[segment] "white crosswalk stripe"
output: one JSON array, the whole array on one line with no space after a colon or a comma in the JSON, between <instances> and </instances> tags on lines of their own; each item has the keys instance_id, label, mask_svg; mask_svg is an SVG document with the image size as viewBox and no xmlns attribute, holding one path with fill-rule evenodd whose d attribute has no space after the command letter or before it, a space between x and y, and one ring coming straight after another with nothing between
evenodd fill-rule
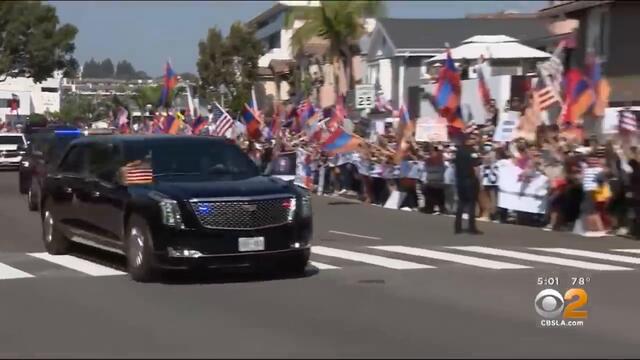
<instances>
[{"instance_id":1,"label":"white crosswalk stripe","mask_svg":"<svg viewBox=\"0 0 640 360\"><path fill-rule=\"evenodd\" d=\"M640 249L612 249L612 251L625 252L629 253L640 254Z\"/></svg>"},{"instance_id":2,"label":"white crosswalk stripe","mask_svg":"<svg viewBox=\"0 0 640 360\"><path fill-rule=\"evenodd\" d=\"M312 253L329 257L333 257L365 263L398 270L417 269L424 269L433 268L435 267L422 264L396 259L345 250L321 246L312 246Z\"/></svg>"},{"instance_id":3,"label":"white crosswalk stripe","mask_svg":"<svg viewBox=\"0 0 640 360\"><path fill-rule=\"evenodd\" d=\"M34 276L30 274L2 263L0 263L0 280L14 279L25 278L29 278L34 277Z\"/></svg>"},{"instance_id":4,"label":"white crosswalk stripe","mask_svg":"<svg viewBox=\"0 0 640 360\"><path fill-rule=\"evenodd\" d=\"M42 253L28 253L28 255L63 266L64 267L77 271L93 276L103 276L122 275L126 273L85 260L69 255L52 255L44 252Z\"/></svg>"},{"instance_id":5,"label":"white crosswalk stripe","mask_svg":"<svg viewBox=\"0 0 640 360\"><path fill-rule=\"evenodd\" d=\"M602 251L596 251L566 248L550 248L528 247L526 252L481 246L450 246L434 249L396 245L382 245L378 246L363 246L356 249L345 249L321 246L312 246L312 259L308 264L319 270L347 271L355 263L362 263L384 268L398 270L427 269L446 269L446 264L438 263L429 265L411 261L410 257L422 258L469 266L470 269L477 268L496 270L534 269L539 265L529 263L540 263L599 271L640 270L640 249L610 249ZM73 271L89 276L99 277L104 276L125 275L125 272L71 255L53 255L43 252L22 254L0 254L2 260L7 259L8 263L0 262L0 280L58 276L73 275ZM24 255L36 262L42 261L54 267L58 266L74 271L62 270L64 273L47 271L42 264L37 266L33 262L25 263ZM508 261L501 261L500 257L518 259L515 263ZM330 258L344 260L340 263L334 263ZM474 253L470 254L459 254L460 251ZM624 264L636 265L631 267L620 266ZM29 265L23 270L20 265ZM388 256L378 252L389 252ZM34 272L34 266L41 269ZM378 254L372 253L377 250Z\"/></svg>"},{"instance_id":6,"label":"white crosswalk stripe","mask_svg":"<svg viewBox=\"0 0 640 360\"><path fill-rule=\"evenodd\" d=\"M448 248L485 254L490 255L509 257L514 258L531 261L585 269L592 270L609 271L613 271L634 270L629 268L604 264L581 261L557 257L538 255L529 253L478 246L453 246Z\"/></svg>"},{"instance_id":7,"label":"white crosswalk stripe","mask_svg":"<svg viewBox=\"0 0 640 360\"><path fill-rule=\"evenodd\" d=\"M467 265L499 270L504 269L523 269L530 268L532 267L522 265L485 259L481 258L462 255L413 247L399 246L371 246L371 248L392 252L429 258L459 263Z\"/></svg>"},{"instance_id":8,"label":"white crosswalk stripe","mask_svg":"<svg viewBox=\"0 0 640 360\"><path fill-rule=\"evenodd\" d=\"M586 257L618 262L628 263L637 265L640 264L640 258L628 256L612 254L590 251L573 249L563 248L532 248L530 249L542 251L557 253L566 255L570 255Z\"/></svg>"},{"instance_id":9,"label":"white crosswalk stripe","mask_svg":"<svg viewBox=\"0 0 640 360\"><path fill-rule=\"evenodd\" d=\"M335 266L318 262L314 261L310 261L310 265L314 266L315 267L320 270L329 270L340 269L340 267Z\"/></svg>"}]
</instances>

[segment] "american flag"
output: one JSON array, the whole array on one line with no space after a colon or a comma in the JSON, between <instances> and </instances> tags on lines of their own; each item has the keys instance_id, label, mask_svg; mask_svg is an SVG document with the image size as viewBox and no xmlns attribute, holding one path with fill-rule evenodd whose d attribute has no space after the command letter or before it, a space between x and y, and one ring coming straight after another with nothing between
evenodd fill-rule
<instances>
[{"instance_id":1,"label":"american flag","mask_svg":"<svg viewBox=\"0 0 640 360\"><path fill-rule=\"evenodd\" d=\"M532 93L533 107L534 111L541 113L546 112L546 116L550 125L556 123L562 112L563 108L562 102L550 76L545 71L540 68L538 71L538 79L535 88Z\"/></svg>"},{"instance_id":2,"label":"american flag","mask_svg":"<svg viewBox=\"0 0 640 360\"><path fill-rule=\"evenodd\" d=\"M215 122L215 126L213 130L213 136L225 136L228 130L232 128L234 122L230 115L216 103L214 103L213 112L213 118Z\"/></svg>"},{"instance_id":3,"label":"american flag","mask_svg":"<svg viewBox=\"0 0 640 360\"><path fill-rule=\"evenodd\" d=\"M628 110L621 110L620 113L620 117L619 124L620 130L628 132L637 132L638 130L637 118L633 112Z\"/></svg>"},{"instance_id":4,"label":"american flag","mask_svg":"<svg viewBox=\"0 0 640 360\"><path fill-rule=\"evenodd\" d=\"M150 184L153 180L153 172L150 166L138 161L127 164L124 168L124 172L125 182L127 185L144 184Z\"/></svg>"}]
</instances>

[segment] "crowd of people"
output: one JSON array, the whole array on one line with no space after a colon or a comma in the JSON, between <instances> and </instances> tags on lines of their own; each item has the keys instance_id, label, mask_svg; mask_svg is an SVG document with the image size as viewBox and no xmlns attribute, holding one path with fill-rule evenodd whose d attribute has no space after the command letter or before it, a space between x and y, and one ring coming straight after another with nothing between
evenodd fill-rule
<instances>
[{"instance_id":1,"label":"crowd of people","mask_svg":"<svg viewBox=\"0 0 640 360\"><path fill-rule=\"evenodd\" d=\"M298 159L297 174L308 179L300 182L317 193L355 198L374 205L384 206L395 191L402 194L395 207L432 214L456 214L455 233L462 232L461 221L465 211L468 215L470 233L480 233L475 223L476 217L483 221L506 222L538 226L551 231L573 230L579 220L583 230L595 233L640 236L640 152L631 137L615 136L601 142L595 137L584 139L569 134L557 125L539 125L533 138L518 138L506 143L492 141L496 126L496 116L489 116L485 126L475 126L466 128L461 141L441 142L417 142L412 135L406 143L399 141L397 130L390 126L385 127L385 131L359 143L357 150L335 154L324 151L322 142L312 140L303 132L293 132L283 126L280 136L249 140L246 133L238 133L235 140L263 170L269 172L282 154L295 153ZM524 187L538 176L545 176L544 210L540 212L524 212L498 204L502 192L498 178L504 164L512 164L521 169L517 179ZM131 132L150 132L154 121L150 118L147 123L132 127ZM416 168L420 169L419 174L409 174ZM489 115L497 113L495 109L486 111Z\"/></svg>"},{"instance_id":2,"label":"crowd of people","mask_svg":"<svg viewBox=\"0 0 640 360\"><path fill-rule=\"evenodd\" d=\"M492 142L493 125L467 132L462 143L419 143L414 140L408 144L408 148L398 159L396 136L390 127L373 142L365 142L354 152L334 155L324 152L319 145L288 134L279 141L257 141L240 139L240 144L257 164L266 170L281 153L298 151L298 156L306 156L305 165L309 168L314 190L321 193L358 198L364 202L383 206L395 190L405 194L398 207L405 210L415 210L433 214L456 214L455 232L461 232L462 211L469 213L469 233L479 233L474 221L475 217L488 221L534 225L550 231L573 230L580 219L583 230L593 233L640 236L640 151L627 140L617 137L601 142L596 138L581 139L565 136L557 125L538 126L535 142L520 138L508 143ZM497 206L501 191L497 179L500 167L510 163L522 169L518 179L524 186L536 176L545 176L547 180L544 213L528 213ZM420 164L424 170L421 176L404 177L401 170L406 163Z\"/></svg>"}]
</instances>

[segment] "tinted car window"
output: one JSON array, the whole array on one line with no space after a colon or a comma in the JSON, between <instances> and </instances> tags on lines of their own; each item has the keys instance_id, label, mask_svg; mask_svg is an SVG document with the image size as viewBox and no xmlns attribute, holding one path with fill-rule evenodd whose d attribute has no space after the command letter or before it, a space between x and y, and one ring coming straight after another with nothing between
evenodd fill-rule
<instances>
[{"instance_id":1,"label":"tinted car window","mask_svg":"<svg viewBox=\"0 0 640 360\"><path fill-rule=\"evenodd\" d=\"M175 177L171 180L198 181L237 180L258 176L260 171L251 159L235 145L213 140L195 139L190 140L176 139L148 139L144 140L126 143L125 152L126 161L143 160L150 161L155 176L162 177Z\"/></svg>"},{"instance_id":2,"label":"tinted car window","mask_svg":"<svg viewBox=\"0 0 640 360\"><path fill-rule=\"evenodd\" d=\"M62 135L56 134L48 134L44 140L43 138L43 143L41 149L44 155L48 162L56 162L64 153L64 152L72 141L79 137L79 135L72 135L66 134Z\"/></svg>"},{"instance_id":3,"label":"tinted car window","mask_svg":"<svg viewBox=\"0 0 640 360\"><path fill-rule=\"evenodd\" d=\"M80 146L76 146L71 148L64 158L60 164L59 170L64 173L81 174L85 171L85 155L86 151Z\"/></svg>"},{"instance_id":4,"label":"tinted car window","mask_svg":"<svg viewBox=\"0 0 640 360\"><path fill-rule=\"evenodd\" d=\"M270 175L296 175L296 153L281 153L277 158L272 161L272 165Z\"/></svg>"},{"instance_id":5,"label":"tinted car window","mask_svg":"<svg viewBox=\"0 0 640 360\"><path fill-rule=\"evenodd\" d=\"M14 136L10 135L8 136L0 136L0 145L23 145L26 143L25 142L22 136L18 135Z\"/></svg>"},{"instance_id":6,"label":"tinted car window","mask_svg":"<svg viewBox=\"0 0 640 360\"><path fill-rule=\"evenodd\" d=\"M113 144L99 143L89 144L88 151L88 173L93 176L97 177L98 179L110 182L114 180L117 169L121 163L118 148Z\"/></svg>"}]
</instances>

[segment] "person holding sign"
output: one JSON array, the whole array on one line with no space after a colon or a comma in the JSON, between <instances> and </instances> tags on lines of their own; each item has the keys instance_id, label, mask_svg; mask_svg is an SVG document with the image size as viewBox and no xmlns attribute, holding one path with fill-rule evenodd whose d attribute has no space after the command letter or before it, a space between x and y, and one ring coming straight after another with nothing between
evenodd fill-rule
<instances>
[{"instance_id":1,"label":"person holding sign","mask_svg":"<svg viewBox=\"0 0 640 360\"><path fill-rule=\"evenodd\" d=\"M476 203L478 196L480 185L478 177L478 173L481 162L480 156L474 148L475 139L472 134L465 136L464 143L457 149L454 161L456 184L458 199L454 228L454 233L458 234L462 232L462 216L465 211L468 215L468 232L471 234L483 234L476 228L475 213Z\"/></svg>"}]
</instances>

